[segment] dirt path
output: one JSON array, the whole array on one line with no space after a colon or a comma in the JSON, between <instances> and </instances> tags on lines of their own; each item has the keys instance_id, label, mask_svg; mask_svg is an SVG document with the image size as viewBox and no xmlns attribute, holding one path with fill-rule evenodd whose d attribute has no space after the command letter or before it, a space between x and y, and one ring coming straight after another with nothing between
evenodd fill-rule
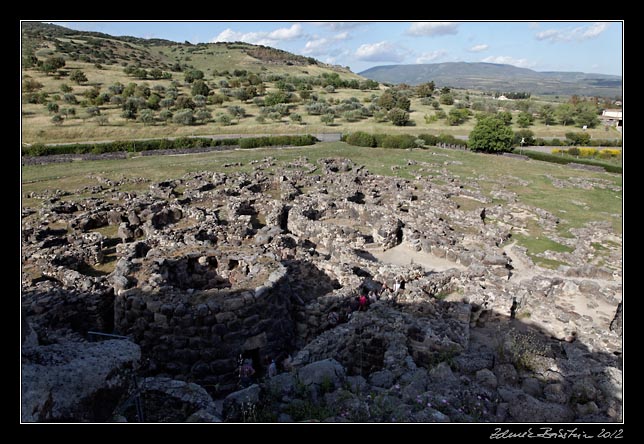
<instances>
[{"instance_id":1,"label":"dirt path","mask_svg":"<svg viewBox=\"0 0 644 444\"><path fill-rule=\"evenodd\" d=\"M516 244L516 240L512 243L504 246L503 250L510 259L513 270L511 271L510 280L522 280L526 279L529 280L538 275L542 274L539 269L526 262L523 258L515 253L512 248Z\"/></svg>"},{"instance_id":2,"label":"dirt path","mask_svg":"<svg viewBox=\"0 0 644 444\"><path fill-rule=\"evenodd\" d=\"M428 271L444 271L452 268L461 269L466 269L462 265L450 261L446 259L439 258L431 254L420 251L416 251L407 244L403 243L395 247L389 249L383 252L379 251L370 251L372 255L382 262L395 265L403 266L413 264L418 264L422 266Z\"/></svg>"}]
</instances>

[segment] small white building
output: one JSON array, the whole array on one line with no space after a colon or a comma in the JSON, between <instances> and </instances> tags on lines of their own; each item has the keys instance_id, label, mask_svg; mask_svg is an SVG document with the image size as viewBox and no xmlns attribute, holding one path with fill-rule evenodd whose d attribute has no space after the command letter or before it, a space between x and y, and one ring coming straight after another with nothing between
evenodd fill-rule
<instances>
[{"instance_id":1,"label":"small white building","mask_svg":"<svg viewBox=\"0 0 644 444\"><path fill-rule=\"evenodd\" d=\"M504 101L509 100L506 96L502 95L498 97L497 100Z\"/></svg>"},{"instance_id":2,"label":"small white building","mask_svg":"<svg viewBox=\"0 0 644 444\"><path fill-rule=\"evenodd\" d=\"M622 127L622 109L606 109L602 111L602 120L611 124L617 127Z\"/></svg>"}]
</instances>

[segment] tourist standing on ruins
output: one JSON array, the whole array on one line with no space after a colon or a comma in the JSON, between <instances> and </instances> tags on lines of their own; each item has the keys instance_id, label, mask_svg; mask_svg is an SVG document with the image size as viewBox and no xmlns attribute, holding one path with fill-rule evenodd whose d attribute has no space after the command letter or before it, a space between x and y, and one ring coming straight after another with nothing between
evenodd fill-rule
<instances>
[{"instance_id":1,"label":"tourist standing on ruins","mask_svg":"<svg viewBox=\"0 0 644 444\"><path fill-rule=\"evenodd\" d=\"M248 387L252 382L252 378L255 373L255 370L252 365L252 361L250 359L246 359L243 364L240 370L241 383L242 387Z\"/></svg>"},{"instance_id":2,"label":"tourist standing on ruins","mask_svg":"<svg viewBox=\"0 0 644 444\"><path fill-rule=\"evenodd\" d=\"M365 311L367 308L367 299L366 295L362 294L361 293L359 300L359 310L361 311Z\"/></svg>"},{"instance_id":3,"label":"tourist standing on ruins","mask_svg":"<svg viewBox=\"0 0 644 444\"><path fill-rule=\"evenodd\" d=\"M272 378L277 375L277 367L274 359L272 359L270 364L268 367L268 377L271 378Z\"/></svg>"}]
</instances>

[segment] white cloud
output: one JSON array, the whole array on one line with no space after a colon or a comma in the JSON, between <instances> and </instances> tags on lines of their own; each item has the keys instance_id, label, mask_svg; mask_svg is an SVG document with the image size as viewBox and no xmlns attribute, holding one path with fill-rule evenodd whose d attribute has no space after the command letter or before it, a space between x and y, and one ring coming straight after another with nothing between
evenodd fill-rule
<instances>
[{"instance_id":1,"label":"white cloud","mask_svg":"<svg viewBox=\"0 0 644 444\"><path fill-rule=\"evenodd\" d=\"M453 34L458 34L458 23L454 22L415 22L407 29L406 34L414 36L435 36Z\"/></svg>"},{"instance_id":2,"label":"white cloud","mask_svg":"<svg viewBox=\"0 0 644 444\"><path fill-rule=\"evenodd\" d=\"M360 60L366 61L381 62L389 61L390 62L396 62L400 63L404 60L405 54L403 50L385 41L371 44L362 44L356 51L355 56Z\"/></svg>"},{"instance_id":3,"label":"white cloud","mask_svg":"<svg viewBox=\"0 0 644 444\"><path fill-rule=\"evenodd\" d=\"M289 28L280 28L268 33L268 39L273 40L293 40L303 36L301 24L294 24Z\"/></svg>"},{"instance_id":4,"label":"white cloud","mask_svg":"<svg viewBox=\"0 0 644 444\"><path fill-rule=\"evenodd\" d=\"M535 38L538 40L548 40L552 42L568 42L575 41L579 42L597 37L609 27L609 23L601 22L597 22L586 26L582 26L561 30L549 29L535 34Z\"/></svg>"},{"instance_id":5,"label":"white cloud","mask_svg":"<svg viewBox=\"0 0 644 444\"><path fill-rule=\"evenodd\" d=\"M314 26L324 27L334 31L339 31L353 29L360 26L364 25L367 23L359 22L311 22Z\"/></svg>"},{"instance_id":6,"label":"white cloud","mask_svg":"<svg viewBox=\"0 0 644 444\"><path fill-rule=\"evenodd\" d=\"M307 41L302 52L308 55L328 55L332 54L336 55L342 50L338 48L333 48L333 45L338 42L348 39L350 35L346 32L342 32L330 37L320 37L316 35L312 39Z\"/></svg>"},{"instance_id":7,"label":"white cloud","mask_svg":"<svg viewBox=\"0 0 644 444\"><path fill-rule=\"evenodd\" d=\"M481 52L486 50L490 47L486 44L477 44L467 49L467 51L472 52Z\"/></svg>"},{"instance_id":8,"label":"white cloud","mask_svg":"<svg viewBox=\"0 0 644 444\"><path fill-rule=\"evenodd\" d=\"M228 42L241 41L253 44L269 46L273 46L282 41L294 40L304 36L301 25L299 24L294 24L288 28L279 28L270 32L266 31L251 32L245 33L238 32L228 28L223 31L211 40L211 43L220 42Z\"/></svg>"},{"instance_id":9,"label":"white cloud","mask_svg":"<svg viewBox=\"0 0 644 444\"><path fill-rule=\"evenodd\" d=\"M482 62L500 64L506 64L511 65L522 68L532 68L536 66L536 62L529 61L528 59L522 58L518 59L510 56L490 56L481 60Z\"/></svg>"},{"instance_id":10,"label":"white cloud","mask_svg":"<svg viewBox=\"0 0 644 444\"><path fill-rule=\"evenodd\" d=\"M434 61L438 59L443 58L448 54L448 52L444 50L435 50L437 51L426 52L422 54L416 59L416 63L420 64L427 63Z\"/></svg>"}]
</instances>

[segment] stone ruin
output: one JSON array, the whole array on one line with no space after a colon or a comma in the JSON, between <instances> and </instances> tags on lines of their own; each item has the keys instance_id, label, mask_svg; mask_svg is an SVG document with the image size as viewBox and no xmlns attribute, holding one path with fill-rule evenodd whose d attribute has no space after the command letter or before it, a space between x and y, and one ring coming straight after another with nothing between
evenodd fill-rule
<instances>
[{"instance_id":1,"label":"stone ruin","mask_svg":"<svg viewBox=\"0 0 644 444\"><path fill-rule=\"evenodd\" d=\"M573 253L552 253L548 258L567 263L555 271L539 268L511 236L533 222L555 236L558 219L544 210L523 204L501 186L491 193L504 204L495 205L473 183L466 185L437 165L408 162L417 178L410 180L375 175L346 159L323 159L315 165L304 158L285 164L270 158L250 163L251 173L194 172L177 179L150 184L147 193L120 192L126 180L92 188L93 197L73 200L67 192L54 191L32 196L43 201L41 209L23 208L22 252L23 362L23 378L22 421L137 421L133 400L142 400L147 421L297 421L309 403L330 407L317 418L325 421L490 422L621 421L621 355L622 351L621 238L605 233L602 224L591 223L575 232L575 239L556 239L573 245ZM587 263L588 243L603 236L617 246L602 266ZM91 366L102 369L82 389L63 382L93 370L84 363L84 351L91 355ZM240 391L240 361L248 359L257 371L255 384ZM355 311L356 296L372 290L381 296L364 311ZM280 374L272 379L264 378L271 358L277 361ZM519 304L518 319L509 319L509 308L515 298ZM482 223L478 213L484 206L495 223ZM104 342L92 342L97 334L115 335ZM404 282L401 292L392 293L396 280ZM82 414L85 405L100 406ZM474 209L460 208L467 201Z\"/></svg>"}]
</instances>

